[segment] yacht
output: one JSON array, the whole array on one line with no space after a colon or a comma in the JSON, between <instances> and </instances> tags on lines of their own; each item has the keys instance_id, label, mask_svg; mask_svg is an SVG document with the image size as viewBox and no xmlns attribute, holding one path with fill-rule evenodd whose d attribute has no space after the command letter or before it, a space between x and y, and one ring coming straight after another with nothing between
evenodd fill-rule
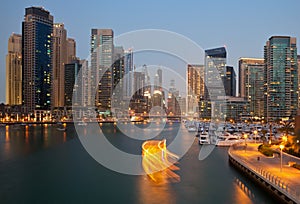
<instances>
[{"instance_id":1,"label":"yacht","mask_svg":"<svg viewBox=\"0 0 300 204\"><path fill-rule=\"evenodd\" d=\"M77 124L80 126L87 126L87 123L83 121L82 121Z\"/></svg>"},{"instance_id":2,"label":"yacht","mask_svg":"<svg viewBox=\"0 0 300 204\"><path fill-rule=\"evenodd\" d=\"M62 127L58 127L57 130L60 131L66 131L66 128Z\"/></svg>"},{"instance_id":3,"label":"yacht","mask_svg":"<svg viewBox=\"0 0 300 204\"><path fill-rule=\"evenodd\" d=\"M187 127L189 133L190 132L196 132L197 130L196 126L194 125L190 125Z\"/></svg>"},{"instance_id":4,"label":"yacht","mask_svg":"<svg viewBox=\"0 0 300 204\"><path fill-rule=\"evenodd\" d=\"M225 132L222 136L218 136L218 139L216 143L217 146L230 146L237 143L242 142L242 141L238 136L230 134Z\"/></svg>"},{"instance_id":5,"label":"yacht","mask_svg":"<svg viewBox=\"0 0 300 204\"><path fill-rule=\"evenodd\" d=\"M200 134L199 137L199 144L201 145L206 144L210 144L209 134L206 132L204 132Z\"/></svg>"}]
</instances>

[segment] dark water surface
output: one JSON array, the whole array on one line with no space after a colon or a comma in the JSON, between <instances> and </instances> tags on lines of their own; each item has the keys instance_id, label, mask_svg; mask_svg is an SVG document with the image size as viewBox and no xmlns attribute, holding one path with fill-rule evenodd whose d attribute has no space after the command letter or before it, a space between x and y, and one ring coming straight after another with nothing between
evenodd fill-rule
<instances>
[{"instance_id":1,"label":"dark water surface","mask_svg":"<svg viewBox=\"0 0 300 204\"><path fill-rule=\"evenodd\" d=\"M57 125L35 125L37 126L0 127L0 203L274 203L275 201L262 190L230 166L228 162L227 148L215 148L211 155L203 161L197 160L200 148L196 140L185 156L181 159L177 165L180 169L176 172L180 177L180 182L161 184L156 184L146 176L136 176L124 175L110 170L97 163L83 148L77 136L73 125L68 125L66 132L57 131ZM119 148L134 154L139 154L141 142L128 139L114 128L113 124L104 124L102 128L110 142ZM166 138L171 141L180 124L167 125L158 138Z\"/></svg>"}]
</instances>

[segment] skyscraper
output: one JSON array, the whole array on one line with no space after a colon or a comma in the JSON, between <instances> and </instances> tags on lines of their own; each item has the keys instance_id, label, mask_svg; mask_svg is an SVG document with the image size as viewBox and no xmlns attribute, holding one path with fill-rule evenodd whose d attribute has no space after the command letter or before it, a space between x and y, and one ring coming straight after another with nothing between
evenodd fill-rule
<instances>
[{"instance_id":1,"label":"skyscraper","mask_svg":"<svg viewBox=\"0 0 300 204\"><path fill-rule=\"evenodd\" d=\"M187 78L188 104L188 112L195 112L198 105L200 99L203 99L204 95L205 88L204 81L204 72L205 68L204 65L192 65L188 64L187 67Z\"/></svg>"},{"instance_id":2,"label":"skyscraper","mask_svg":"<svg viewBox=\"0 0 300 204\"><path fill-rule=\"evenodd\" d=\"M76 54L76 43L75 39L71 38L67 38L67 63L71 63L73 61L77 59Z\"/></svg>"},{"instance_id":3,"label":"skyscraper","mask_svg":"<svg viewBox=\"0 0 300 204\"><path fill-rule=\"evenodd\" d=\"M265 70L264 74L265 90L264 88L265 96L265 100L264 109L267 120L274 120L288 117L295 116L298 106L298 78L297 55L296 38L291 37L287 36L272 36L266 43L264 50Z\"/></svg>"},{"instance_id":4,"label":"skyscraper","mask_svg":"<svg viewBox=\"0 0 300 204\"><path fill-rule=\"evenodd\" d=\"M76 43L74 39L67 38L67 31L62 23L54 23L53 30L53 69L52 96L52 106L55 107L63 107L65 104L65 95L64 90L65 90L64 86L65 82L64 71L65 65L74 62L75 59L76 61Z\"/></svg>"},{"instance_id":5,"label":"skyscraper","mask_svg":"<svg viewBox=\"0 0 300 204\"><path fill-rule=\"evenodd\" d=\"M221 47L217 48L205 50L205 98L201 105L201 109L205 111L201 115L206 118L210 117L215 118L223 118L226 116L225 109L221 109L222 103L225 103L224 98L225 94L224 83L226 74L226 70L227 54L225 47Z\"/></svg>"},{"instance_id":6,"label":"skyscraper","mask_svg":"<svg viewBox=\"0 0 300 204\"><path fill-rule=\"evenodd\" d=\"M124 91L124 99L125 99L129 100L133 94L132 92L133 90L133 73L134 69L133 62L133 53L132 49L130 49L124 51L124 85L123 83Z\"/></svg>"},{"instance_id":7,"label":"skyscraper","mask_svg":"<svg viewBox=\"0 0 300 204\"><path fill-rule=\"evenodd\" d=\"M264 59L254 58L240 58L239 61L239 96L243 98L249 102L249 106L250 115L260 117L264 116Z\"/></svg>"},{"instance_id":8,"label":"skyscraper","mask_svg":"<svg viewBox=\"0 0 300 204\"><path fill-rule=\"evenodd\" d=\"M62 23L55 23L53 27L53 69L52 96L52 101L53 107L60 107L64 106L65 97L64 96L64 85L65 81L64 72L64 66L68 63L67 60L67 32Z\"/></svg>"},{"instance_id":9,"label":"skyscraper","mask_svg":"<svg viewBox=\"0 0 300 204\"><path fill-rule=\"evenodd\" d=\"M113 43L113 29L91 29L91 64L92 70L91 74L94 78L92 80L92 90L96 90L95 96L95 104L100 111L110 111L111 107L112 82L112 75L113 53L114 46Z\"/></svg>"},{"instance_id":10,"label":"skyscraper","mask_svg":"<svg viewBox=\"0 0 300 204\"><path fill-rule=\"evenodd\" d=\"M6 103L9 105L21 105L22 103L22 36L18 34L13 34L9 37L8 44L8 53L6 56Z\"/></svg>"},{"instance_id":11,"label":"skyscraper","mask_svg":"<svg viewBox=\"0 0 300 204\"><path fill-rule=\"evenodd\" d=\"M52 61L53 47L52 39L53 23L53 17L46 9L39 7L30 7L25 9L25 17L22 26L22 52L23 56L22 61L22 74L23 94L22 96L24 105L29 112L37 109L44 110L49 110L51 106Z\"/></svg>"},{"instance_id":12,"label":"skyscraper","mask_svg":"<svg viewBox=\"0 0 300 204\"><path fill-rule=\"evenodd\" d=\"M77 80L77 78L78 74L81 68L81 65L78 60L75 60L73 63L67 64L64 65L64 79L65 77L64 86L64 102L65 106L80 105L81 105L82 85L78 86L78 83L81 83L82 79L80 76ZM75 99L75 101L72 101L72 99ZM74 93L74 97L73 95Z\"/></svg>"},{"instance_id":13,"label":"skyscraper","mask_svg":"<svg viewBox=\"0 0 300 204\"><path fill-rule=\"evenodd\" d=\"M236 96L236 74L234 68L231 66L226 66L226 73L224 81L224 85L225 91L226 96L234 96L232 97Z\"/></svg>"},{"instance_id":14,"label":"skyscraper","mask_svg":"<svg viewBox=\"0 0 300 204\"><path fill-rule=\"evenodd\" d=\"M114 48L114 61L112 65L112 108L121 108L121 104L123 100L124 91L123 82L125 82L121 79L124 77L124 50L122 46L117 46L115 47Z\"/></svg>"},{"instance_id":15,"label":"skyscraper","mask_svg":"<svg viewBox=\"0 0 300 204\"><path fill-rule=\"evenodd\" d=\"M206 99L211 98L211 99L215 99L219 96L225 95L223 82L226 75L226 71L227 53L225 47L219 47L221 48L217 48L206 50L205 51L205 84L207 89L206 90Z\"/></svg>"}]
</instances>

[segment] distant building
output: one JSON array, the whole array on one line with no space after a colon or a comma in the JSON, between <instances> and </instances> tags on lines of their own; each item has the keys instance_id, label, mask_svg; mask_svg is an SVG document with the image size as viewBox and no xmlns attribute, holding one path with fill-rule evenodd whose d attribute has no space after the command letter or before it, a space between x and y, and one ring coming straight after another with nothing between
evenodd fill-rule
<instances>
[{"instance_id":1,"label":"distant building","mask_svg":"<svg viewBox=\"0 0 300 204\"><path fill-rule=\"evenodd\" d=\"M264 116L264 59L254 58L240 58L239 61L239 96L243 98L248 101L249 101L249 113L251 116L262 117Z\"/></svg>"},{"instance_id":2,"label":"distant building","mask_svg":"<svg viewBox=\"0 0 300 204\"><path fill-rule=\"evenodd\" d=\"M95 103L96 107L98 107L99 111L104 112L110 112L111 106L112 84L112 70L114 46L113 41L113 29L92 29L91 32L91 76L92 90L96 90Z\"/></svg>"},{"instance_id":3,"label":"distant building","mask_svg":"<svg viewBox=\"0 0 300 204\"><path fill-rule=\"evenodd\" d=\"M69 106L81 104L82 90L82 86L78 86L78 83L81 83L81 77L79 77L77 78L79 72L81 68L81 63L80 65L79 61L74 61L73 63L67 64L65 65L64 70L64 78L65 76L64 84L64 96L65 101L64 102L65 106ZM74 102L73 100L74 98Z\"/></svg>"},{"instance_id":4,"label":"distant building","mask_svg":"<svg viewBox=\"0 0 300 204\"><path fill-rule=\"evenodd\" d=\"M123 79L124 75L124 51L123 47L119 46L115 46L117 47L114 47L114 61L112 65L112 108L120 108L122 104L121 103L123 102L124 90L124 83Z\"/></svg>"},{"instance_id":5,"label":"distant building","mask_svg":"<svg viewBox=\"0 0 300 204\"><path fill-rule=\"evenodd\" d=\"M298 108L298 76L297 57L297 53L296 38L291 37L287 36L272 36L266 43L264 50L264 55L265 67L264 78L265 90L264 88L265 96L265 101L264 108L265 116L269 122L269 120L273 120L285 118L295 116Z\"/></svg>"},{"instance_id":6,"label":"distant building","mask_svg":"<svg viewBox=\"0 0 300 204\"><path fill-rule=\"evenodd\" d=\"M130 49L124 51L124 85L123 83L124 91L124 98L125 100L129 100L131 98L133 90L133 73L134 69L133 60L133 53L132 49Z\"/></svg>"},{"instance_id":7,"label":"distant building","mask_svg":"<svg viewBox=\"0 0 300 204\"><path fill-rule=\"evenodd\" d=\"M204 65L195 65L188 64L187 67L187 87L188 97L187 95L188 101L188 113L195 114L193 113L198 112L197 109L199 101L204 98L205 90L204 78L205 74L205 69Z\"/></svg>"},{"instance_id":8,"label":"distant building","mask_svg":"<svg viewBox=\"0 0 300 204\"><path fill-rule=\"evenodd\" d=\"M178 100L179 96L179 92L175 87L175 81L173 78L170 82L170 86L168 94L167 103L168 112L167 110L168 115L173 116L181 116L181 111L180 109Z\"/></svg>"},{"instance_id":9,"label":"distant building","mask_svg":"<svg viewBox=\"0 0 300 204\"><path fill-rule=\"evenodd\" d=\"M226 73L227 53L225 47L216 48L205 50L205 92L204 101L200 102L202 107L203 105L208 107L204 107L205 111L205 117L209 115L212 116L209 118L221 118L223 119L226 114L224 107L221 111L221 104L225 103L224 98L226 95L225 91L224 82L226 77Z\"/></svg>"},{"instance_id":10,"label":"distant building","mask_svg":"<svg viewBox=\"0 0 300 204\"><path fill-rule=\"evenodd\" d=\"M242 116L249 115L249 102L243 98L239 97L234 97L226 96L225 101L226 99L226 103L221 103L221 112L226 112L226 115L224 115L225 119L229 121L229 120L233 119L231 120L239 121Z\"/></svg>"},{"instance_id":11,"label":"distant building","mask_svg":"<svg viewBox=\"0 0 300 204\"><path fill-rule=\"evenodd\" d=\"M226 96L231 96L235 97L236 95L236 74L234 68L231 66L226 66L226 73L224 81L224 85L225 91Z\"/></svg>"},{"instance_id":12,"label":"distant building","mask_svg":"<svg viewBox=\"0 0 300 204\"><path fill-rule=\"evenodd\" d=\"M51 105L52 93L51 89L52 79L52 64L53 44L52 40L53 28L53 16L46 10L40 7L30 7L25 9L25 17L22 26L22 75L23 93L22 97L24 106L30 111L38 109L43 110L47 110L51 109Z\"/></svg>"},{"instance_id":13,"label":"distant building","mask_svg":"<svg viewBox=\"0 0 300 204\"><path fill-rule=\"evenodd\" d=\"M13 34L9 37L8 44L8 53L6 56L6 103L9 105L21 105L22 103L22 36L18 34Z\"/></svg>"}]
</instances>

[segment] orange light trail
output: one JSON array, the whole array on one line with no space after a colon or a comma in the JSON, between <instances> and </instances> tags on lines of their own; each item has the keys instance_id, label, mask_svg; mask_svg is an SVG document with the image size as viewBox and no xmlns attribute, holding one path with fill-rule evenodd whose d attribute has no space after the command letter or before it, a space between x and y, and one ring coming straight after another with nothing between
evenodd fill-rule
<instances>
[{"instance_id":1,"label":"orange light trail","mask_svg":"<svg viewBox=\"0 0 300 204\"><path fill-rule=\"evenodd\" d=\"M142 158L143 156L142 165L144 170L150 178L154 181L158 183L164 183L170 181L176 181L176 182L180 181L180 177L176 173L172 172L180 169L176 166L173 164L179 159L178 156L168 151L166 147L166 141L165 139L161 141L153 140L152 140L144 142L142 146Z\"/></svg>"}]
</instances>

